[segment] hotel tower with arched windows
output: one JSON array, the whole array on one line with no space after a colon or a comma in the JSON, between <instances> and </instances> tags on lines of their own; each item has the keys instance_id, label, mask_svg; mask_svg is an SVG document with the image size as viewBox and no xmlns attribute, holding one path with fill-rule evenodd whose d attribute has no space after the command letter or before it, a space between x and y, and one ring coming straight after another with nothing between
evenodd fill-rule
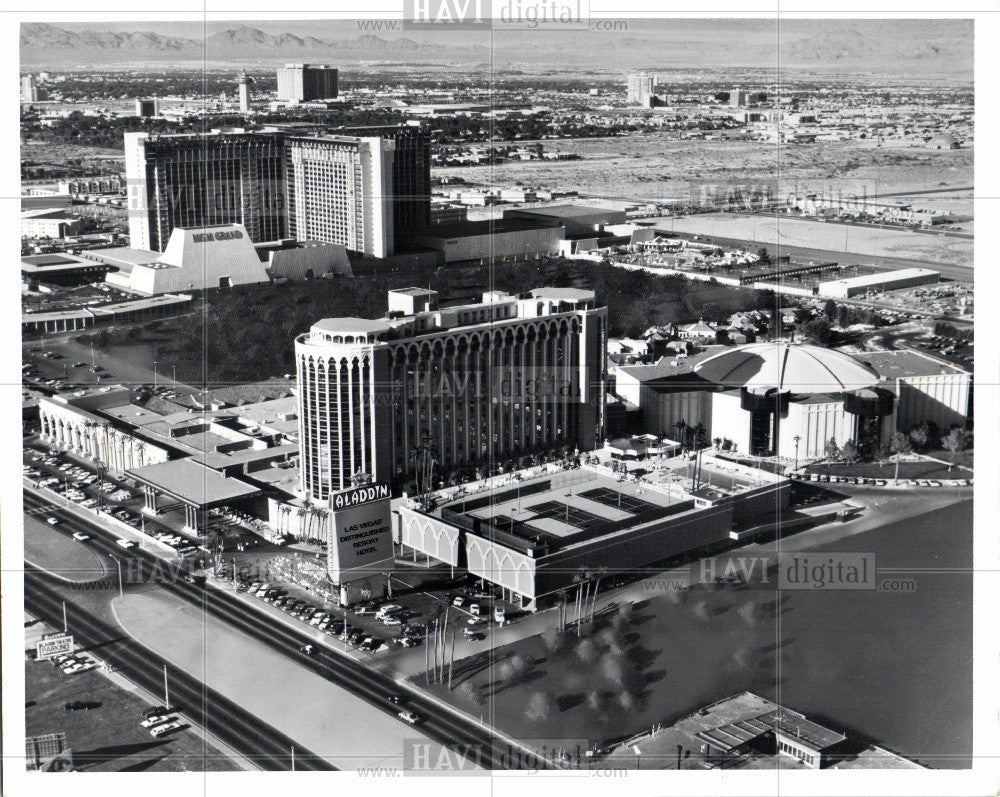
<instances>
[{"instance_id":1,"label":"hotel tower with arched windows","mask_svg":"<svg viewBox=\"0 0 1000 797\"><path fill-rule=\"evenodd\" d=\"M436 292L418 287L389 291L389 313L383 319L331 318L320 320L296 340L301 489L313 501L326 502L332 492L348 488L358 473L391 484L397 490L413 478L424 451L435 460L434 473L444 479L454 470L471 469L545 451L594 449L604 437L604 402L606 371L606 308L597 308L593 291L565 288L540 288L523 295L487 292L480 303L438 308Z\"/></svg>"}]
</instances>

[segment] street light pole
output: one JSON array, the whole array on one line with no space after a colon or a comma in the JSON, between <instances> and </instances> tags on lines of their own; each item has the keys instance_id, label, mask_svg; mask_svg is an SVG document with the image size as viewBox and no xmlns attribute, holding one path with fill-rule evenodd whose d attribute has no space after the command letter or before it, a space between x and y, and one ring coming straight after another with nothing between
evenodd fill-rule
<instances>
[{"instance_id":1,"label":"street light pole","mask_svg":"<svg viewBox=\"0 0 1000 797\"><path fill-rule=\"evenodd\" d=\"M118 574L119 591L120 597L123 597L123 583L121 566L121 562L119 558L111 554L111 558L115 561L117 566Z\"/></svg>"},{"instance_id":2,"label":"street light pole","mask_svg":"<svg viewBox=\"0 0 1000 797\"><path fill-rule=\"evenodd\" d=\"M153 361L154 371L154 392L157 388L157 361Z\"/></svg>"}]
</instances>

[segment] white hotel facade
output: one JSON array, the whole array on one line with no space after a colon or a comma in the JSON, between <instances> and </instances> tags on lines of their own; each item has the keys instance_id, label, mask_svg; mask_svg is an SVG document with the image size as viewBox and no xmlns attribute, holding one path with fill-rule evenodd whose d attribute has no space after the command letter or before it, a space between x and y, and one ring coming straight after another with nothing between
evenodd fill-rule
<instances>
[{"instance_id":1,"label":"white hotel facade","mask_svg":"<svg viewBox=\"0 0 1000 797\"><path fill-rule=\"evenodd\" d=\"M597 308L593 291L564 288L540 288L518 297L494 291L483 295L483 302L438 309L436 292L416 287L389 292L389 313L385 319L336 318L320 320L296 340L301 490L310 500L323 504L333 492L350 487L354 476L361 473L398 488L413 477L416 467L413 451L432 447L437 458L436 474L443 477L455 468L472 468L523 455L562 448L592 450L604 437L604 399L606 375L606 308Z\"/></svg>"}]
</instances>

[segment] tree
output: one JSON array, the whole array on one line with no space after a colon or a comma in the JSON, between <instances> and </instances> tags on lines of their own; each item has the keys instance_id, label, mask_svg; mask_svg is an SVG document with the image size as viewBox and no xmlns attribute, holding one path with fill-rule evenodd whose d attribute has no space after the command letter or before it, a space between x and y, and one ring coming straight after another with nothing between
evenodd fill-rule
<instances>
[{"instance_id":1,"label":"tree","mask_svg":"<svg viewBox=\"0 0 1000 797\"><path fill-rule=\"evenodd\" d=\"M860 450L858 445L852 440L845 443L840 452L843 461L848 464L852 464L857 461L860 455Z\"/></svg>"},{"instance_id":2,"label":"tree","mask_svg":"<svg viewBox=\"0 0 1000 797\"><path fill-rule=\"evenodd\" d=\"M829 321L834 322L838 317L838 306L831 298L824 304L823 313Z\"/></svg>"},{"instance_id":3,"label":"tree","mask_svg":"<svg viewBox=\"0 0 1000 797\"><path fill-rule=\"evenodd\" d=\"M911 429L909 433L909 438L912 445L918 451L922 449L928 444L930 437L930 431L928 425L925 423Z\"/></svg>"},{"instance_id":4,"label":"tree","mask_svg":"<svg viewBox=\"0 0 1000 797\"><path fill-rule=\"evenodd\" d=\"M827 317L821 315L801 326L801 332L818 345L823 346L827 346L832 342L833 338L830 321Z\"/></svg>"},{"instance_id":5,"label":"tree","mask_svg":"<svg viewBox=\"0 0 1000 797\"><path fill-rule=\"evenodd\" d=\"M889 441L889 450L895 457L895 463L894 482L898 482L899 465L901 456L906 453L909 453L912 449L907 435L897 431L892 434Z\"/></svg>"},{"instance_id":6,"label":"tree","mask_svg":"<svg viewBox=\"0 0 1000 797\"><path fill-rule=\"evenodd\" d=\"M948 470L951 471L954 464L954 458L957 453L965 448L967 441L967 433L960 427L954 427L942 440L942 446L952 454L952 460L949 464Z\"/></svg>"},{"instance_id":7,"label":"tree","mask_svg":"<svg viewBox=\"0 0 1000 797\"><path fill-rule=\"evenodd\" d=\"M839 460L841 456L841 451L834 437L832 437L825 443L824 453L828 460L833 461Z\"/></svg>"},{"instance_id":8,"label":"tree","mask_svg":"<svg viewBox=\"0 0 1000 797\"><path fill-rule=\"evenodd\" d=\"M729 334L727 330L721 328L716 330L715 335L715 339L717 344L727 345L732 342Z\"/></svg>"}]
</instances>

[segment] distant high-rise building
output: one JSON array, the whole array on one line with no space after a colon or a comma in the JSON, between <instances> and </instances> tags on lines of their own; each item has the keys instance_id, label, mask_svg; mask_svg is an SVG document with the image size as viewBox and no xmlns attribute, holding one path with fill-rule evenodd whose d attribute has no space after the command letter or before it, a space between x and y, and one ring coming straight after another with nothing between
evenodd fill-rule
<instances>
[{"instance_id":1,"label":"distant high-rise building","mask_svg":"<svg viewBox=\"0 0 1000 797\"><path fill-rule=\"evenodd\" d=\"M392 216L394 247L398 249L405 246L413 236L425 234L430 224L431 191L430 178L430 137L427 131L417 125L399 125L362 128L348 128L335 132L362 137L378 137L391 140L395 144L392 171Z\"/></svg>"},{"instance_id":2,"label":"distant high-rise building","mask_svg":"<svg viewBox=\"0 0 1000 797\"><path fill-rule=\"evenodd\" d=\"M650 99L653 95L657 80L655 75L651 75L644 72L632 73L627 76L627 101L631 104L637 104L647 106L650 104Z\"/></svg>"},{"instance_id":3,"label":"distant high-rise building","mask_svg":"<svg viewBox=\"0 0 1000 797\"><path fill-rule=\"evenodd\" d=\"M288 64L277 70L277 96L279 100L290 102L305 102L317 100L335 99L338 95L338 70L327 65Z\"/></svg>"},{"instance_id":4,"label":"distant high-rise building","mask_svg":"<svg viewBox=\"0 0 1000 797\"><path fill-rule=\"evenodd\" d=\"M747 105L748 94L746 91L743 91L738 87L731 89L729 96L729 103L730 107L738 107Z\"/></svg>"},{"instance_id":5,"label":"distant high-rise building","mask_svg":"<svg viewBox=\"0 0 1000 797\"><path fill-rule=\"evenodd\" d=\"M254 82L244 71L239 75L238 86L239 110L241 114L245 114L249 113L250 107L250 84Z\"/></svg>"},{"instance_id":6,"label":"distant high-rise building","mask_svg":"<svg viewBox=\"0 0 1000 797\"><path fill-rule=\"evenodd\" d=\"M393 222L393 165L395 144L390 138L331 135L318 137L295 137L288 140L287 182L289 235L299 240L318 240L340 244L351 250L382 259L394 253Z\"/></svg>"},{"instance_id":7,"label":"distant high-rise building","mask_svg":"<svg viewBox=\"0 0 1000 797\"><path fill-rule=\"evenodd\" d=\"M204 134L153 135L138 132L125 134L125 155L129 200L129 230L131 247L163 252L173 228L242 224L254 243L288 237L285 180L284 135L276 132L215 132Z\"/></svg>"},{"instance_id":8,"label":"distant high-rise building","mask_svg":"<svg viewBox=\"0 0 1000 797\"><path fill-rule=\"evenodd\" d=\"M138 117L154 117L158 115L158 100L154 98L137 98L135 101L135 115Z\"/></svg>"},{"instance_id":9,"label":"distant high-rise building","mask_svg":"<svg viewBox=\"0 0 1000 797\"><path fill-rule=\"evenodd\" d=\"M39 94L38 89L34 75L30 74L21 77L20 92L20 103L33 103L39 101Z\"/></svg>"}]
</instances>

